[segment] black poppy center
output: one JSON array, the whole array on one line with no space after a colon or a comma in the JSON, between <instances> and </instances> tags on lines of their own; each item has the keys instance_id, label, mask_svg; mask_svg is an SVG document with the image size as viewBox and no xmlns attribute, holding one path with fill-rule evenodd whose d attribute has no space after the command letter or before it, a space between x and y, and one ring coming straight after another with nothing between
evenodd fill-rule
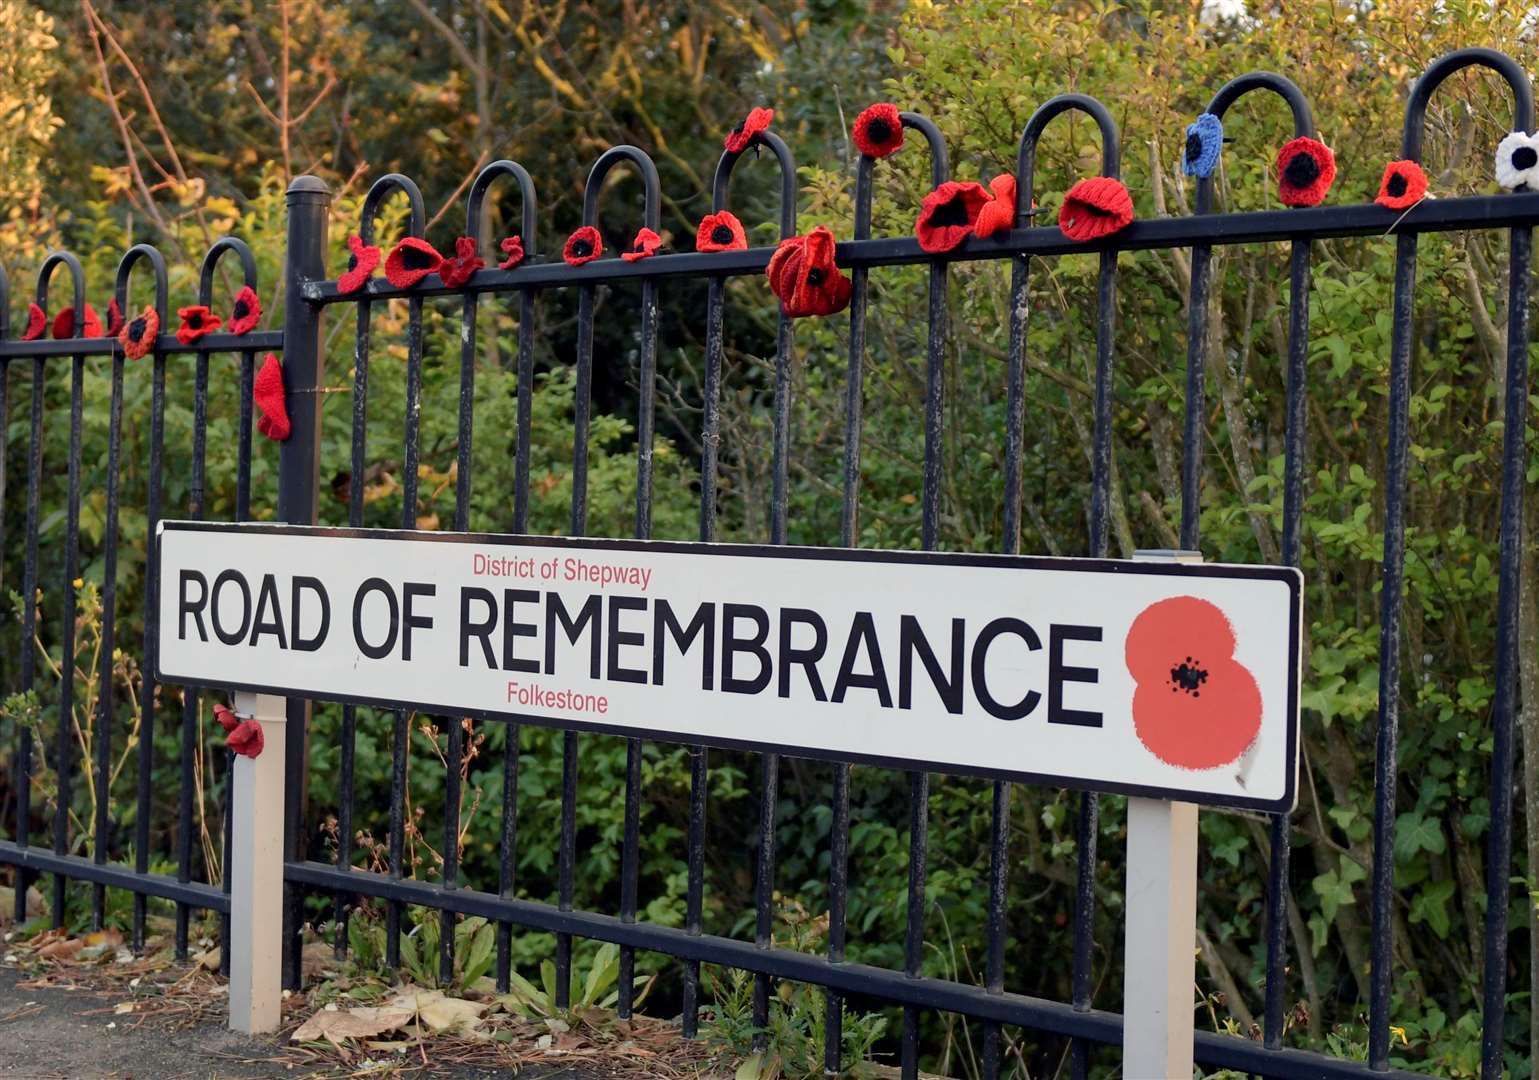
<instances>
[{"instance_id":1,"label":"black poppy center","mask_svg":"<svg viewBox=\"0 0 1539 1080\"><path fill-rule=\"evenodd\" d=\"M1320 166L1309 153L1298 153L1291 158L1283 170L1284 179L1290 185L1296 188L1308 188L1318 180L1321 174Z\"/></svg>"},{"instance_id":2,"label":"black poppy center","mask_svg":"<svg viewBox=\"0 0 1539 1080\"><path fill-rule=\"evenodd\" d=\"M721 245L729 244L733 239L733 233L729 226L722 224L718 224L712 230L710 234L711 242Z\"/></svg>"},{"instance_id":3,"label":"black poppy center","mask_svg":"<svg viewBox=\"0 0 1539 1080\"><path fill-rule=\"evenodd\" d=\"M586 258L592 254L592 245L585 239L579 239L573 241L571 246L574 257L581 258Z\"/></svg>"},{"instance_id":4,"label":"black poppy center","mask_svg":"<svg viewBox=\"0 0 1539 1080\"><path fill-rule=\"evenodd\" d=\"M234 315L237 319L244 319L249 313L249 306L246 300L242 299L236 301L233 309Z\"/></svg>"},{"instance_id":5,"label":"black poppy center","mask_svg":"<svg viewBox=\"0 0 1539 1080\"><path fill-rule=\"evenodd\" d=\"M358 265L358 258L357 254L351 254L348 259L347 266L347 271L352 272L356 270Z\"/></svg>"},{"instance_id":6,"label":"black poppy center","mask_svg":"<svg viewBox=\"0 0 1539 1080\"><path fill-rule=\"evenodd\" d=\"M1524 146L1516 149L1511 156L1511 161L1514 168L1520 171L1529 169L1539 163L1539 153L1533 148Z\"/></svg>"},{"instance_id":7,"label":"black poppy center","mask_svg":"<svg viewBox=\"0 0 1539 1080\"><path fill-rule=\"evenodd\" d=\"M869 122L867 130L870 140L879 145L884 144L893 136L893 129L886 119L874 118Z\"/></svg>"},{"instance_id":8,"label":"black poppy center","mask_svg":"<svg viewBox=\"0 0 1539 1080\"><path fill-rule=\"evenodd\" d=\"M403 249L402 258L402 264L405 269L412 271L431 271L437 264L430 254L413 246L409 246Z\"/></svg>"},{"instance_id":9,"label":"black poppy center","mask_svg":"<svg viewBox=\"0 0 1539 1080\"><path fill-rule=\"evenodd\" d=\"M132 321L129 326L128 331L130 340L139 341L143 336L147 327L146 321L142 316Z\"/></svg>"},{"instance_id":10,"label":"black poppy center","mask_svg":"<svg viewBox=\"0 0 1539 1080\"><path fill-rule=\"evenodd\" d=\"M1199 661L1187 656L1184 662L1171 669L1170 680L1172 684L1172 692L1182 691L1189 694L1194 698L1200 696L1200 688L1208 679L1208 671L1202 668Z\"/></svg>"},{"instance_id":11,"label":"black poppy center","mask_svg":"<svg viewBox=\"0 0 1539 1080\"><path fill-rule=\"evenodd\" d=\"M201 329L203 325L203 315L198 312L192 312L187 319L187 324L189 328L194 330Z\"/></svg>"},{"instance_id":12,"label":"black poppy center","mask_svg":"<svg viewBox=\"0 0 1539 1080\"><path fill-rule=\"evenodd\" d=\"M1108 218L1115 216L1114 212L1093 203L1087 202L1081 202L1078 206L1093 217Z\"/></svg>"},{"instance_id":13,"label":"black poppy center","mask_svg":"<svg viewBox=\"0 0 1539 1080\"><path fill-rule=\"evenodd\" d=\"M823 270L819 268L813 268L807 272L806 280L808 285L815 288L821 286L825 279L825 274Z\"/></svg>"},{"instance_id":14,"label":"black poppy center","mask_svg":"<svg viewBox=\"0 0 1539 1080\"><path fill-rule=\"evenodd\" d=\"M971 225L965 200L959 195L948 200L937 207L930 217L930 226L938 228L961 227L965 228Z\"/></svg>"},{"instance_id":15,"label":"black poppy center","mask_svg":"<svg viewBox=\"0 0 1539 1080\"><path fill-rule=\"evenodd\" d=\"M1408 186L1407 180L1403 174L1396 172L1389 179L1386 185L1386 193L1393 198L1398 198L1404 195Z\"/></svg>"},{"instance_id":16,"label":"black poppy center","mask_svg":"<svg viewBox=\"0 0 1539 1080\"><path fill-rule=\"evenodd\" d=\"M1201 135L1194 132L1187 136L1185 154L1187 162L1196 162L1202 155L1204 147Z\"/></svg>"}]
</instances>

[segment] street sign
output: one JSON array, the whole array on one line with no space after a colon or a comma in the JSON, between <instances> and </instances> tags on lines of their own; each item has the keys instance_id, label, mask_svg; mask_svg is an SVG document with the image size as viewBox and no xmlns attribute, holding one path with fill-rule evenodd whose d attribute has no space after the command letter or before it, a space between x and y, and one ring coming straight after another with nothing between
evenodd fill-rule
<instances>
[{"instance_id":1,"label":"street sign","mask_svg":"<svg viewBox=\"0 0 1539 1080\"><path fill-rule=\"evenodd\" d=\"M549 725L1274 811L1291 809L1296 795L1301 575L1290 568L299 527L282 525L162 522L157 539L159 586L158 676L164 681L458 715L512 718Z\"/></svg>"}]
</instances>

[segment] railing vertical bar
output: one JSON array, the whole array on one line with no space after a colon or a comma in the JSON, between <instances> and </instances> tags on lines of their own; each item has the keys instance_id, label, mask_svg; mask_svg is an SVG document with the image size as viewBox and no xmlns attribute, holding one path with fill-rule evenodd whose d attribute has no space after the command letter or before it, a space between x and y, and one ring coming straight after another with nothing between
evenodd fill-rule
<instances>
[{"instance_id":1,"label":"railing vertical bar","mask_svg":"<svg viewBox=\"0 0 1539 1080\"><path fill-rule=\"evenodd\" d=\"M117 560L118 522L123 392L124 356L115 352L111 361L111 381L106 488L106 517L103 546L102 624L96 728L96 798L93 849L93 861L100 867L108 862L112 732L116 722L115 681ZM93 928L100 929L106 924L106 887L97 883L93 888ZM0 400L0 416L5 416L4 403Z\"/></svg>"},{"instance_id":2,"label":"railing vertical bar","mask_svg":"<svg viewBox=\"0 0 1539 1080\"><path fill-rule=\"evenodd\" d=\"M76 580L79 562L79 530L81 487L81 449L85 355L72 357L66 534L62 585L61 668L55 752L57 788L53 826L53 847L56 854L64 854L68 849L68 832L73 774L73 718L75 670ZM54 928L63 926L66 914L67 877L56 873L53 880L52 913Z\"/></svg>"},{"instance_id":3,"label":"railing vertical bar","mask_svg":"<svg viewBox=\"0 0 1539 1080\"><path fill-rule=\"evenodd\" d=\"M135 871L142 875L149 871L155 718L156 658L158 647L158 585L152 574L145 581L144 622L141 689L141 728L138 759L138 802L136 824ZM162 490L161 468L163 460L166 359L158 350L153 353L153 375L146 527L148 537L154 537L160 518ZM135 892L131 944L139 953L144 948L147 894Z\"/></svg>"},{"instance_id":4,"label":"railing vertical bar","mask_svg":"<svg viewBox=\"0 0 1539 1080\"><path fill-rule=\"evenodd\" d=\"M37 553L42 461L44 361L35 357L32 367L28 462L28 482L25 532L26 536L23 577L22 648L20 690L25 693L33 688L36 662L34 641L36 634ZM16 820L15 837L19 847L30 845L32 732L26 725L18 725L18 754L16 764ZM25 896L30 879L26 872L18 871L16 883L15 920L18 924L26 922Z\"/></svg>"},{"instance_id":5,"label":"railing vertical bar","mask_svg":"<svg viewBox=\"0 0 1539 1080\"><path fill-rule=\"evenodd\" d=\"M251 478L253 423L253 389L255 369L255 352L247 350L240 354L239 381L239 404L235 515L237 521L250 521Z\"/></svg>"}]
</instances>

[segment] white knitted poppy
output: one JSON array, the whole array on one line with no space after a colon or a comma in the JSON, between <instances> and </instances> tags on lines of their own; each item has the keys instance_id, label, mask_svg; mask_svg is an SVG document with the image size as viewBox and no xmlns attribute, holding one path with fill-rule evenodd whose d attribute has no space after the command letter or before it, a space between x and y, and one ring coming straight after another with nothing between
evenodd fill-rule
<instances>
[{"instance_id":1,"label":"white knitted poppy","mask_svg":"<svg viewBox=\"0 0 1539 1080\"><path fill-rule=\"evenodd\" d=\"M1513 190L1525 187L1532 190L1539 190L1539 133L1511 132L1499 144L1496 152L1495 163L1496 180L1504 188Z\"/></svg>"}]
</instances>

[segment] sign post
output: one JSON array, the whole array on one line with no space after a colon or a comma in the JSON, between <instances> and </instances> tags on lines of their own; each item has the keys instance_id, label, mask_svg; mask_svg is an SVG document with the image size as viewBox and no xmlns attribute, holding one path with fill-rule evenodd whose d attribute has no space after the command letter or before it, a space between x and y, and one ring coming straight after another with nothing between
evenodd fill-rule
<instances>
[{"instance_id":1,"label":"sign post","mask_svg":"<svg viewBox=\"0 0 1539 1080\"><path fill-rule=\"evenodd\" d=\"M275 1032L281 1024L281 971L284 858L283 845L284 770L287 724L285 699L268 694L236 693L233 710L241 719L253 719L262 725L264 750L257 757L235 756L231 805L231 843L227 871L230 875L231 940L220 945L230 950L230 1028L248 1034Z\"/></svg>"}]
</instances>

